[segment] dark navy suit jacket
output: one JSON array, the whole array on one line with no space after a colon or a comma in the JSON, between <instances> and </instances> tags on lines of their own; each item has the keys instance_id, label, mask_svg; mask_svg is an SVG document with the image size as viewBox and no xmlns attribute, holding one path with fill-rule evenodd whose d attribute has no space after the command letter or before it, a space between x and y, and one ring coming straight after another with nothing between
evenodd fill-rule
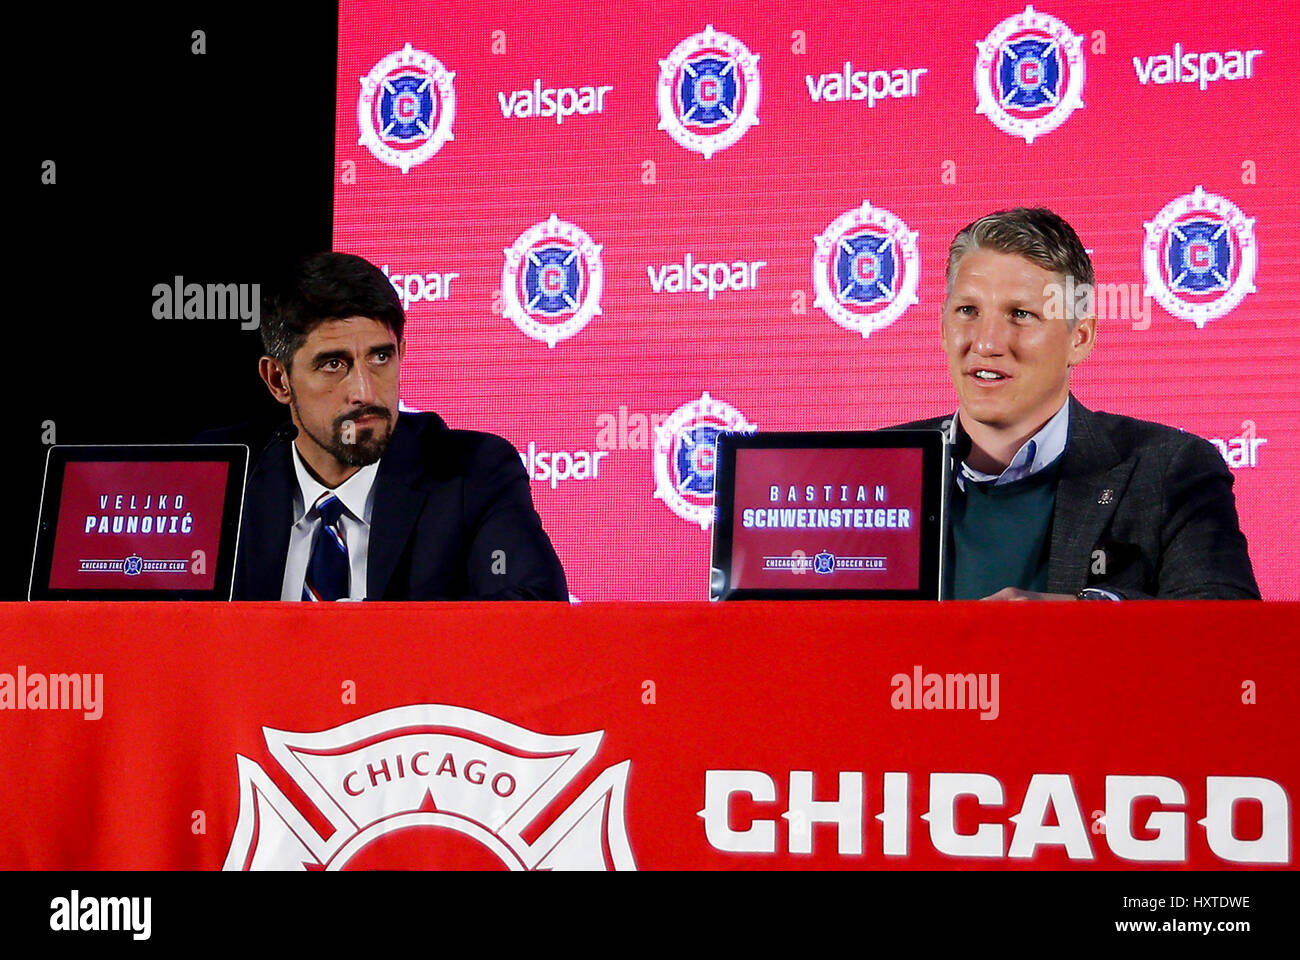
<instances>
[{"instance_id":1,"label":"dark navy suit jacket","mask_svg":"<svg viewBox=\"0 0 1300 960\"><path fill-rule=\"evenodd\" d=\"M367 562L367 600L569 599L564 572L533 505L528 479L516 450L504 439L487 433L449 429L437 414L400 412L388 447L376 473ZM280 600L288 547L296 476L291 462L292 424L284 424L262 449L252 448L235 576L234 600ZM207 432L200 442L243 442L232 430Z\"/></svg>"}]
</instances>

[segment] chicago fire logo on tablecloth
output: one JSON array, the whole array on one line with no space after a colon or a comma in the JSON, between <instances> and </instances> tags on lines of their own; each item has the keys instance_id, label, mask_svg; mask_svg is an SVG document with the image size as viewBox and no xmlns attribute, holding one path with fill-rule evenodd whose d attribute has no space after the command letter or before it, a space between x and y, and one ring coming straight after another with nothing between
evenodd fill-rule
<instances>
[{"instance_id":1,"label":"chicago fire logo on tablecloth","mask_svg":"<svg viewBox=\"0 0 1300 960\"><path fill-rule=\"evenodd\" d=\"M1062 21L1027 6L1023 12L1007 18L997 25L983 41L977 41L978 54L974 71L974 80L977 96L976 114L983 114L999 129L1032 144L1034 139L1059 127L1075 110L1084 106L1081 96L1085 77L1082 37L1075 35Z\"/></svg>"},{"instance_id":2,"label":"chicago fire logo on tablecloth","mask_svg":"<svg viewBox=\"0 0 1300 960\"><path fill-rule=\"evenodd\" d=\"M758 120L761 85L757 67L759 56L750 53L744 43L732 36L716 31L711 24L706 29L683 40L661 61L657 93L659 129L664 130L681 146L709 158L715 153L735 144Z\"/></svg>"},{"instance_id":3,"label":"chicago fire logo on tablecloth","mask_svg":"<svg viewBox=\"0 0 1300 960\"><path fill-rule=\"evenodd\" d=\"M1192 321L1199 328L1234 309L1248 294L1257 291L1254 283L1258 252L1254 234L1255 219L1246 217L1232 201L1205 191L1199 184L1192 193L1177 197L1160 210L1153 220L1144 224L1143 264L1146 283L1145 295L1152 297L1173 316Z\"/></svg>"},{"instance_id":4,"label":"chicago fire logo on tablecloth","mask_svg":"<svg viewBox=\"0 0 1300 960\"><path fill-rule=\"evenodd\" d=\"M822 235L814 238L815 250L812 265L816 307L841 326L861 333L864 338L894 322L909 306L918 302L919 265L918 234L891 213L864 201L861 207L846 212L834 220Z\"/></svg>"},{"instance_id":5,"label":"chicago fire logo on tablecloth","mask_svg":"<svg viewBox=\"0 0 1300 960\"><path fill-rule=\"evenodd\" d=\"M357 109L360 144L367 147L377 160L406 172L436 154L445 143L453 139L452 130L455 115L456 99L452 83L455 76L430 54L414 49L408 42L401 51L392 53L380 60L367 76L360 78L361 92Z\"/></svg>"},{"instance_id":6,"label":"chicago fire logo on tablecloth","mask_svg":"<svg viewBox=\"0 0 1300 960\"><path fill-rule=\"evenodd\" d=\"M584 230L551 214L550 218L525 230L505 253L501 285L504 314L525 334L554 348L557 342L574 336L595 316L601 313L600 300L603 288L602 246L594 243Z\"/></svg>"},{"instance_id":7,"label":"chicago fire logo on tablecloth","mask_svg":"<svg viewBox=\"0 0 1300 960\"><path fill-rule=\"evenodd\" d=\"M713 521L716 441L719 432L754 432L758 426L748 422L738 410L725 402L716 400L705 391L699 399L679 406L656 430L653 461L656 483L654 497L661 500L678 516L707 529Z\"/></svg>"},{"instance_id":8,"label":"chicago fire logo on tablecloth","mask_svg":"<svg viewBox=\"0 0 1300 960\"><path fill-rule=\"evenodd\" d=\"M238 755L241 808L224 870L300 870L469 868L473 869L636 869L623 820L629 760L604 769L564 810L554 809L555 798L575 785L596 754L604 731L562 736L540 734L480 712L451 705L425 704L393 708L317 733L297 733L263 728L270 753L333 829L324 837L255 761Z\"/></svg>"}]
</instances>

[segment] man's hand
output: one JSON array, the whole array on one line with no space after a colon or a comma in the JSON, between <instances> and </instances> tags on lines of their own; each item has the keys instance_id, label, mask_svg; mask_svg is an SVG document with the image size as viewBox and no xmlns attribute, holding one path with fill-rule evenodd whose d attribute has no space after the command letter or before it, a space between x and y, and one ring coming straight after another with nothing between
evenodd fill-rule
<instances>
[{"instance_id":1,"label":"man's hand","mask_svg":"<svg viewBox=\"0 0 1300 960\"><path fill-rule=\"evenodd\" d=\"M1006 587L991 595L983 598L981 600L1022 601L1074 601L1079 599L1076 595L1032 592L1012 587Z\"/></svg>"}]
</instances>

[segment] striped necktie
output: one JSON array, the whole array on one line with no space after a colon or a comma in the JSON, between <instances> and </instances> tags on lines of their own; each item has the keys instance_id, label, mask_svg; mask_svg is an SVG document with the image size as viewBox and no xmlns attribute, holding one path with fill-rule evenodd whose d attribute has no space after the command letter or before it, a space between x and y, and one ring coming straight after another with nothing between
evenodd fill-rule
<instances>
[{"instance_id":1,"label":"striped necktie","mask_svg":"<svg viewBox=\"0 0 1300 960\"><path fill-rule=\"evenodd\" d=\"M333 492L327 490L314 504L322 521L315 534L302 594L303 601L335 601L349 596L349 579L350 569L348 551L343 530L339 522L344 509L343 504Z\"/></svg>"}]
</instances>

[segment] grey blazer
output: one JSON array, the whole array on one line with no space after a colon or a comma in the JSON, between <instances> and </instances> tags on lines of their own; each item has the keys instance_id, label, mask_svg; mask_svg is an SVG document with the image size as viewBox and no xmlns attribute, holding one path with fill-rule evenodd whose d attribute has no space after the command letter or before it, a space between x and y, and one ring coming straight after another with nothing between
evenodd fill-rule
<instances>
[{"instance_id":1,"label":"grey blazer","mask_svg":"<svg viewBox=\"0 0 1300 960\"><path fill-rule=\"evenodd\" d=\"M1068 439L1056 495L1048 571L1048 592L1073 594L1087 586L1102 587L1128 599L1260 599L1244 536L1240 532L1229 470L1212 444L1197 436L1162 425L1118 415L1089 411L1071 394ZM906 424L894 429L936 428L950 430L951 416Z\"/></svg>"}]
</instances>

